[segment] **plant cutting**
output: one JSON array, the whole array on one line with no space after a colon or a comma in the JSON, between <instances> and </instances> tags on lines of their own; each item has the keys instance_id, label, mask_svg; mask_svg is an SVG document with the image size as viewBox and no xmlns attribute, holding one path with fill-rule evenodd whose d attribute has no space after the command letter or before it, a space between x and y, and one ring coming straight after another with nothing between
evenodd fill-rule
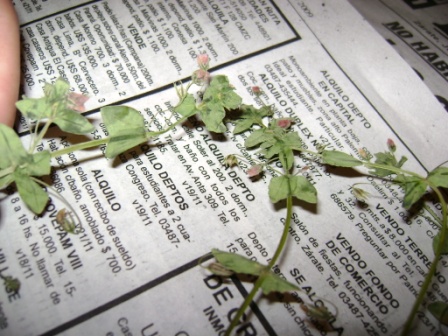
<instances>
[{"instance_id":1,"label":"plant cutting","mask_svg":"<svg viewBox=\"0 0 448 336\"><path fill-rule=\"evenodd\" d=\"M199 68L187 84L177 83L175 88L179 101L172 111L175 118L165 129L155 131L148 128L140 112L128 106L108 106L101 109L101 117L109 136L102 138L72 145L52 152L36 149L53 123L66 133L77 134L88 134L95 128L82 114L87 97L71 92L69 83L61 79L44 87L44 98L23 98L16 106L30 123L30 143L26 149L14 130L4 125L0 125L0 147L4 153L0 158L0 188L5 188L14 183L21 198L31 211L38 214L44 210L49 200L48 191L52 188L39 178L51 173L52 159L72 152L105 145L105 157L112 158L140 144L154 139L193 118L199 118L209 132L224 133L231 127L234 134L247 134L244 144L247 150L259 150L253 155L254 163L247 171L248 177L255 178L262 175L271 175L268 187L268 195L272 203L286 202L286 213L284 225L281 229L276 250L267 265L256 262L239 255L214 249L211 252L216 261L208 266L209 270L221 276L236 274L248 274L256 279L252 288L234 317L225 334L230 335L237 326L259 289L266 295L272 292L301 291L298 287L277 276L272 270L284 251L291 225L294 198L309 203L316 203L318 199L316 187L302 174L304 168L298 169L297 161L301 158L344 169L356 169L363 174L386 180L399 185L404 191L403 206L406 210L423 205L428 218L440 228L433 242L434 258L418 296L403 329L403 334L409 334L416 314L425 299L425 295L432 281L442 254L448 253L448 245L446 241L447 217L447 208L442 189L448 188L448 167L438 166L425 177L403 168L407 158L397 156L397 148L392 140L387 140L387 150L373 155L360 149L360 160L347 153L327 149L324 145L311 150L305 145L298 132L294 131L292 118L274 118L273 107L265 104L260 107L244 104L227 76L210 74L208 55L202 54L197 58ZM57 221L65 231L76 234L77 230L83 224L67 202L68 209L61 209L57 216ZM428 304L428 309L442 324L447 322L447 304L439 302ZM327 308L307 306L308 315L316 321L321 322L333 318ZM441 209L441 215L436 214L425 202L428 192L436 197ZM231 154L225 158L223 164L228 167L238 166L245 159ZM357 184L351 189L360 202L367 202L368 194ZM2 276L12 290L19 290L19 283L11 277ZM252 93L262 101L263 89L254 86Z\"/></svg>"}]
</instances>

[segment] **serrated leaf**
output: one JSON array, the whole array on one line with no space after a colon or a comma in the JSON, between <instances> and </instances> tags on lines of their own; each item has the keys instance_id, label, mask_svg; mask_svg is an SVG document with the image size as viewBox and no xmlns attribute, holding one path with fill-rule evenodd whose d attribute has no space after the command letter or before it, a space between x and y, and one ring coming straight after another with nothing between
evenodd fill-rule
<instances>
[{"instance_id":1,"label":"serrated leaf","mask_svg":"<svg viewBox=\"0 0 448 336\"><path fill-rule=\"evenodd\" d=\"M94 131L94 126L88 121L89 120L77 112L70 110L65 110L63 111L59 111L56 116L53 122L58 125L60 129L66 132L74 134L84 134Z\"/></svg>"},{"instance_id":2,"label":"serrated leaf","mask_svg":"<svg viewBox=\"0 0 448 336\"><path fill-rule=\"evenodd\" d=\"M305 201L309 203L317 203L317 191L313 185L303 176L290 176L289 179L291 195L301 200Z\"/></svg>"},{"instance_id":3,"label":"serrated leaf","mask_svg":"<svg viewBox=\"0 0 448 336\"><path fill-rule=\"evenodd\" d=\"M239 107L242 101L241 97L234 92L235 88L229 83L227 76L222 75L218 75L213 77L213 78L204 94L203 101L205 102L212 101L216 103L219 102L220 105L227 109L235 109Z\"/></svg>"},{"instance_id":4,"label":"serrated leaf","mask_svg":"<svg viewBox=\"0 0 448 336\"><path fill-rule=\"evenodd\" d=\"M38 214L43 211L47 203L49 198L46 192L34 181L28 176L18 171L14 173L14 178L19 194L23 201L33 212Z\"/></svg>"},{"instance_id":5,"label":"serrated leaf","mask_svg":"<svg viewBox=\"0 0 448 336\"><path fill-rule=\"evenodd\" d=\"M285 292L299 290L300 292L300 288L299 288L293 284L283 279L271 272L268 272L264 277L263 281L261 285L262 292L266 295L270 294L272 292L278 292L282 293Z\"/></svg>"},{"instance_id":6,"label":"serrated leaf","mask_svg":"<svg viewBox=\"0 0 448 336\"><path fill-rule=\"evenodd\" d=\"M290 194L289 184L288 177L286 176L276 176L278 177L273 177L270 181L268 189L270 189L268 191L271 202L275 203L282 200L287 198Z\"/></svg>"},{"instance_id":7,"label":"serrated leaf","mask_svg":"<svg viewBox=\"0 0 448 336\"><path fill-rule=\"evenodd\" d=\"M403 201L403 208L408 209L422 197L425 193L427 188L427 184L424 181L416 179L406 179L408 180L404 183L405 195Z\"/></svg>"},{"instance_id":8,"label":"serrated leaf","mask_svg":"<svg viewBox=\"0 0 448 336\"><path fill-rule=\"evenodd\" d=\"M440 240L441 232L437 233L433 239L433 243L432 245L434 253L436 252L438 248L440 243L441 243ZM442 249L442 254L448 254L448 239L445 239L444 245Z\"/></svg>"},{"instance_id":9,"label":"serrated leaf","mask_svg":"<svg viewBox=\"0 0 448 336\"><path fill-rule=\"evenodd\" d=\"M175 112L178 113L184 117L189 117L195 115L198 111L196 105L196 101L193 95L191 94L187 94L183 99L174 109Z\"/></svg>"},{"instance_id":10,"label":"serrated leaf","mask_svg":"<svg viewBox=\"0 0 448 336\"><path fill-rule=\"evenodd\" d=\"M240 108L241 114L238 120L235 121L235 128L233 132L234 134L238 134L247 130L253 125L263 125L262 118L268 116L272 114L272 112L270 108L266 106L260 108L256 108L251 105L242 105Z\"/></svg>"},{"instance_id":11,"label":"serrated leaf","mask_svg":"<svg viewBox=\"0 0 448 336\"><path fill-rule=\"evenodd\" d=\"M101 114L107 130L110 136L110 140L107 145L105 154L107 158L112 158L121 153L143 142L147 141L147 136L143 118L138 111L130 107L122 106L109 106L101 109Z\"/></svg>"},{"instance_id":12,"label":"serrated leaf","mask_svg":"<svg viewBox=\"0 0 448 336\"><path fill-rule=\"evenodd\" d=\"M324 150L322 153L322 159L325 164L328 164L333 166L342 167L353 167L357 166L362 165L361 161L346 153L339 151Z\"/></svg>"},{"instance_id":13,"label":"serrated leaf","mask_svg":"<svg viewBox=\"0 0 448 336\"><path fill-rule=\"evenodd\" d=\"M430 183L438 187L448 188L448 167L438 167L429 173L427 179Z\"/></svg>"},{"instance_id":14,"label":"serrated leaf","mask_svg":"<svg viewBox=\"0 0 448 336\"><path fill-rule=\"evenodd\" d=\"M251 260L239 255L232 253L221 251L217 249L213 249L212 253L215 259L222 265L226 268L236 273L250 274L259 276L266 268L266 267L259 263Z\"/></svg>"},{"instance_id":15,"label":"serrated leaf","mask_svg":"<svg viewBox=\"0 0 448 336\"><path fill-rule=\"evenodd\" d=\"M444 325L448 325L448 304L443 302L433 302L428 305L428 309L431 314L442 324Z\"/></svg>"}]
</instances>

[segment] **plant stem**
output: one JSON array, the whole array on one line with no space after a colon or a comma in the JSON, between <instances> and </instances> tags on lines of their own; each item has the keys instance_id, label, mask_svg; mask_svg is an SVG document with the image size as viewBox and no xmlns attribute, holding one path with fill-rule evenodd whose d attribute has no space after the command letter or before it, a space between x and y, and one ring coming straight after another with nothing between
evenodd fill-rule
<instances>
[{"instance_id":1,"label":"plant stem","mask_svg":"<svg viewBox=\"0 0 448 336\"><path fill-rule=\"evenodd\" d=\"M441 256L444 249L447 231L447 205L439 189L427 183L436 194L440 201L442 209L442 224L440 232L440 239L430 268L420 289L419 294L406 321L401 335L408 335L410 332L414 318L419 308L423 301L427 291L432 281L432 279L436 271L438 262Z\"/></svg>"},{"instance_id":2,"label":"plant stem","mask_svg":"<svg viewBox=\"0 0 448 336\"><path fill-rule=\"evenodd\" d=\"M105 138L104 138L88 141L70 146L51 153L51 158L57 157L66 154L76 151L90 148L100 146L98 145L106 144L110 141L111 137L107 137Z\"/></svg>"},{"instance_id":3,"label":"plant stem","mask_svg":"<svg viewBox=\"0 0 448 336\"><path fill-rule=\"evenodd\" d=\"M270 261L266 267L265 274L268 274L277 261L281 254L286 244L288 236L291 221L292 213L292 196L289 195L286 200L287 204L287 211L286 218L283 231L278 245L273 257ZM254 285L252 289L237 312L236 316L232 320L230 325L226 331L225 336L229 336L233 330L238 324L245 311L248 307L252 301L256 293L257 293L265 279L265 275L261 274L258 278Z\"/></svg>"}]
</instances>

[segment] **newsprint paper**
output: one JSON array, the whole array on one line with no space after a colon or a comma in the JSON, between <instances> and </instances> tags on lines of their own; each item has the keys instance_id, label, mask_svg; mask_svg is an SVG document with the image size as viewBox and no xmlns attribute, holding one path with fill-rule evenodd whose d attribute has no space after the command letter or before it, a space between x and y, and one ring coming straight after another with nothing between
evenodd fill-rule
<instances>
[{"instance_id":1,"label":"newsprint paper","mask_svg":"<svg viewBox=\"0 0 448 336\"><path fill-rule=\"evenodd\" d=\"M445 135L448 116L442 105L417 74L369 23L345 0L320 1L216 0L110 0L106 1L16 0L15 5L21 22L23 95L41 97L43 85L64 77L75 91L89 96L86 115L95 125L97 130L83 137L63 134L54 127L38 147L52 152L77 142L105 137L107 132L100 118L99 108L109 105L128 105L138 110L153 130L166 127L177 97L172 83L189 81L198 55L206 52L211 60L212 74L226 74L246 104L260 105L250 88L260 86L266 104L273 106L275 115L294 118L294 127L311 150L320 144L358 156L360 148L372 153L386 150L386 139L393 139L400 154L408 157L407 168L424 174L448 159ZM112 160L104 158L104 147L55 157L51 174L44 179L69 202L82 221L83 231L75 236L60 230L55 214L66 205L53 193L44 214L35 217L15 194L3 193L0 206L0 273L17 277L22 284L19 293L0 292L0 335L222 335L253 284L240 277L223 279L204 270L212 248L237 253L265 264L272 258L286 217L285 203L271 204L267 191L269 176L253 183L245 174L255 154L241 146L249 134L234 136L231 130L221 135L208 133L199 120L178 126L173 131L135 147ZM304 174L318 190L318 205L295 202L292 217L293 223L285 253L272 271L301 288L280 299L276 296L257 296L236 330L237 335L391 335L399 334L433 258L432 239L438 231L419 214L411 217L401 206L403 191L389 182L332 169L305 158L296 160L297 170L307 167ZM318 306L324 302L335 315L326 331L314 328L300 302ZM447 262L443 259L425 302L447 301ZM414 335L440 335L439 324L423 306L416 318ZM372 195L364 206L357 203L350 187L359 182ZM220 163L227 154L239 154L249 162L228 170ZM29 143L28 123L21 118L15 126L24 143Z\"/></svg>"}]
</instances>

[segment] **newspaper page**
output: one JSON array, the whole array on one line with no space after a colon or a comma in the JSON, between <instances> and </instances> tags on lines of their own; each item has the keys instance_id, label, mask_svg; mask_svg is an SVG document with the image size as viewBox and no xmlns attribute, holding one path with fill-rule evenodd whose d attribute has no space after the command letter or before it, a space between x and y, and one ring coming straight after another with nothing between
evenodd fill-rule
<instances>
[{"instance_id":1,"label":"newspaper page","mask_svg":"<svg viewBox=\"0 0 448 336\"><path fill-rule=\"evenodd\" d=\"M430 0L418 1L409 0L401 1L373 1L349 0L375 28L402 56L418 74L435 95L447 112L448 109L448 1L441 0L437 1Z\"/></svg>"},{"instance_id":2,"label":"newspaper page","mask_svg":"<svg viewBox=\"0 0 448 336\"><path fill-rule=\"evenodd\" d=\"M32 215L16 193L1 195L0 274L17 277L22 284L19 293L0 292L0 335L222 335L253 284L240 276L224 280L201 267L212 248L237 253L265 264L272 258L286 218L285 203L271 204L267 192L268 176L253 183L245 174L255 154L242 146L247 134L233 135L231 130L221 135L208 133L200 121L191 121L145 144L141 144L109 161L103 155L104 147L56 157L47 182L69 202L82 220L84 231L74 236L64 232L56 221L57 211L66 206L54 192L42 216ZM153 130L169 124L170 111L177 102L173 82L188 81L199 53L207 52L213 62L212 74L225 73L246 104L260 105L250 90L255 84L263 90L266 104L272 105L276 116L291 117L306 145L313 149L321 144L359 156L359 148L372 153L385 150L387 138L394 139L401 154L408 157L407 167L423 174L448 157L443 136L447 115L432 93L382 37L373 30L347 1L278 1L250 0L166 1L120 0L73 2L72 1L14 1L20 18L23 50L23 93L31 97L42 96L42 85L63 76L76 91L89 95L87 116L98 128L86 137L97 139L108 136L98 112L103 105L122 104L138 109ZM318 188L318 205L295 203L288 245L280 262L272 270L301 289L283 297L258 295L235 332L244 335L393 335L399 333L433 257L431 240L438 231L419 215L413 217L401 208L402 190L390 183L329 168L303 157L295 165ZM38 147L53 152L87 138L63 134L54 127ZM314 327L302 305L303 301L317 307L325 303L335 315L324 330ZM439 335L439 323L423 307L416 320L415 335ZM446 264L442 264L426 301L446 301ZM356 202L351 185L362 182L373 196L363 208ZM224 156L237 152L249 162L233 170L220 165ZM16 125L24 143L30 141L25 120Z\"/></svg>"}]
</instances>

